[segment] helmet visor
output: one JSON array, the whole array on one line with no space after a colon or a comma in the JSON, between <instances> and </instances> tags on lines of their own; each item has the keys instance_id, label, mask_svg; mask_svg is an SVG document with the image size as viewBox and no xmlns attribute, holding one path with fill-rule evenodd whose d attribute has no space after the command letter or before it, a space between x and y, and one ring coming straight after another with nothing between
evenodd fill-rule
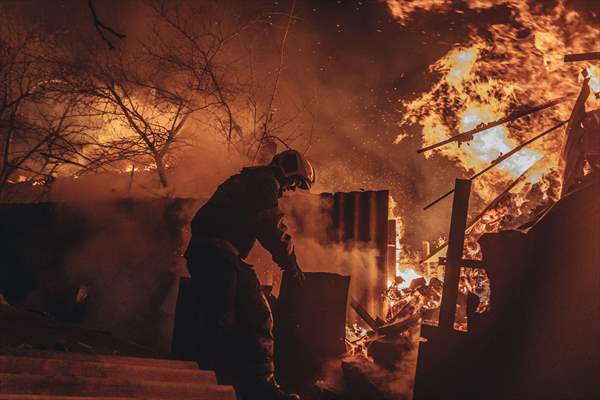
<instances>
[{"instance_id":1,"label":"helmet visor","mask_svg":"<svg viewBox=\"0 0 600 400\"><path fill-rule=\"evenodd\" d=\"M297 179L297 186L300 188L305 190L309 190L311 187L311 183L307 180L302 177L299 177L298 181Z\"/></svg>"}]
</instances>

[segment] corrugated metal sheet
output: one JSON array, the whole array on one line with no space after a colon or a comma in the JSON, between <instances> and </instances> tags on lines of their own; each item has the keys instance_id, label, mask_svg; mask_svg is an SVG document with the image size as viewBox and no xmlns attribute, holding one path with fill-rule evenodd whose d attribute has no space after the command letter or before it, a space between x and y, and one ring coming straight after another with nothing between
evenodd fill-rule
<instances>
[{"instance_id":1,"label":"corrugated metal sheet","mask_svg":"<svg viewBox=\"0 0 600 400\"><path fill-rule=\"evenodd\" d=\"M340 242L351 248L355 246L365 246L376 249L378 253L374 261L375 271L347 271L352 275L352 294L370 313L382 316L384 311L382 294L386 289L388 273L388 238L389 190L379 191L343 192L320 195L331 202L331 212L332 225L329 229L329 237L332 242Z\"/></svg>"},{"instance_id":2,"label":"corrugated metal sheet","mask_svg":"<svg viewBox=\"0 0 600 400\"><path fill-rule=\"evenodd\" d=\"M351 290L350 294L373 315L384 316L383 300L382 293L386 290L388 273L388 218L389 190L373 191L326 193L317 196L290 196L283 205L287 222L293 227L292 232L297 245L297 253L303 255L305 259L300 259L302 267L307 271L333 272L352 276ZM312 250L304 247L301 238L312 238L326 250L328 245L342 243L347 250L366 249L356 261L350 257L347 266L329 265L327 260L321 260L316 252L310 261L305 258ZM263 284L273 284L275 295L279 292L279 269L274 266L268 253L259 246L255 246L247 262L253 264ZM374 257L369 268L365 267L365 255ZM351 321L355 320L353 312L350 312Z\"/></svg>"}]
</instances>

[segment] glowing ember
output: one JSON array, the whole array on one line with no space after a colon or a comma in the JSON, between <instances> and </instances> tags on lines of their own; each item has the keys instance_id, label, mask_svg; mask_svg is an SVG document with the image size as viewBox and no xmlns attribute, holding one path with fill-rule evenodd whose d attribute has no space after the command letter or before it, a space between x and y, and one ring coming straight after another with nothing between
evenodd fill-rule
<instances>
[{"instance_id":1,"label":"glowing ember","mask_svg":"<svg viewBox=\"0 0 600 400\"><path fill-rule=\"evenodd\" d=\"M368 356L366 340L368 338L369 334L368 330L364 328L357 324L353 324L351 325L347 325L345 334L347 347L347 353L350 355L362 355L368 359Z\"/></svg>"},{"instance_id":2,"label":"glowing ember","mask_svg":"<svg viewBox=\"0 0 600 400\"><path fill-rule=\"evenodd\" d=\"M442 282L436 278L428 280L421 276L415 271L411 269L404 270L404 275L408 280L391 285L384 294L388 308L387 314L385 318L386 322L391 323L400 320L420 315L425 311L439 308L441 299Z\"/></svg>"},{"instance_id":3,"label":"glowing ember","mask_svg":"<svg viewBox=\"0 0 600 400\"><path fill-rule=\"evenodd\" d=\"M401 282L396 285L400 289L405 289L409 287L411 282L415 279L421 278L422 276L412 269L406 269L404 270L399 272L398 276L402 278Z\"/></svg>"}]
</instances>

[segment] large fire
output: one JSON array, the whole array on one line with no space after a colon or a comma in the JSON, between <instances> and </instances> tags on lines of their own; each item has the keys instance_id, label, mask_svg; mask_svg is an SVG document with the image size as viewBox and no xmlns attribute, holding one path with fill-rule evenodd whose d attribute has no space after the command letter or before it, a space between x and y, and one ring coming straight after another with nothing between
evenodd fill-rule
<instances>
[{"instance_id":1,"label":"large fire","mask_svg":"<svg viewBox=\"0 0 600 400\"><path fill-rule=\"evenodd\" d=\"M534 3L518 1L485 2L467 1L468 8L476 10L502 5L510 9L513 23L497 24L489 26L489 37L473 33L470 42L450 50L430 67L431 72L440 75L439 79L430 90L414 100L405 102L401 123L405 128L400 137L405 137L410 126L417 127L425 145L434 144L457 134L495 120L523 107L542 103L548 100L572 94L572 100L508 125L501 125L483 132L466 143L452 144L434 150L425 156L441 156L453 160L469 175L482 169L499 156L507 152L518 144L560 121L568 119L575 96L581 85L583 68L591 77L589 84L594 93L600 92L600 73L597 67L587 63L564 63L564 54L593 51L600 38L600 30L586 23L579 14L566 8L565 2L559 2L549 13ZM557 131L524 149L500 164L497 169L474 181L475 192L484 200L492 200L501 187L541 160L531 181L561 168L560 155L564 140L564 131ZM454 1L421 1L409 2L388 0L388 7L400 24L407 24L416 11L449 12ZM600 106L599 99L590 98L588 106Z\"/></svg>"},{"instance_id":2,"label":"large fire","mask_svg":"<svg viewBox=\"0 0 600 400\"><path fill-rule=\"evenodd\" d=\"M600 68L596 66L591 66L586 69L586 70L590 78L589 85L592 92L596 94L600 94Z\"/></svg>"},{"instance_id":3,"label":"large fire","mask_svg":"<svg viewBox=\"0 0 600 400\"><path fill-rule=\"evenodd\" d=\"M440 77L430 89L413 100L404 102L400 124L404 128L395 140L396 144L418 131L424 147L438 143L458 134L497 120L513 112L557 98L571 96L567 101L516 121L491 128L464 140L437 148L425 153L425 157L440 156L454 161L469 176L483 169L521 143L560 121L567 120L584 77L589 77L590 90L597 95L588 100L588 108L600 107L600 68L587 62L570 64L562 61L565 54L594 51L600 39L600 30L586 23L581 15L567 8L565 2L560 1L549 12L537 4L520 1L500 1L484 2L474 0L465 2L471 10L481 10L496 6L508 7L513 23L489 25L489 37L473 33L469 42L451 49L430 67L430 72ZM557 199L560 191L562 171L561 154L565 139L564 130L558 130L526 147L501 163L494 169L474 181L474 193L487 204L494 199L516 178L525 177L469 227L463 256L468 259L481 259L481 252L477 241L483 234L517 226L539 209ZM410 284L425 275L422 284L431 286L432 270L426 267L435 263L433 259L424 265L413 257L411 266L402 265L397 254L396 282L389 280L386 298L392 310L410 301L415 292ZM450 12L455 1L415 1L387 0L388 8L400 24L407 24L417 12ZM489 307L490 283L483 270L462 269L459 290L464 294L471 292L481 297L479 312ZM457 328L464 329L466 321L459 321Z\"/></svg>"}]
</instances>

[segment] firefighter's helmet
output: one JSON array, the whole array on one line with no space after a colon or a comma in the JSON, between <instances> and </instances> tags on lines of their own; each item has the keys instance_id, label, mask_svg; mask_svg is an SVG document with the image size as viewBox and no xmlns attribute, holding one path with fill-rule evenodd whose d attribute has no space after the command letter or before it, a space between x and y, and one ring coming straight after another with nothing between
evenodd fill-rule
<instances>
[{"instance_id":1,"label":"firefighter's helmet","mask_svg":"<svg viewBox=\"0 0 600 400\"><path fill-rule=\"evenodd\" d=\"M272 160L271 165L277 166L281 171L285 179L297 179L299 187L306 190L310 189L315 182L315 173L314 169L308 160L299 152L295 150L286 150L275 155Z\"/></svg>"}]
</instances>

